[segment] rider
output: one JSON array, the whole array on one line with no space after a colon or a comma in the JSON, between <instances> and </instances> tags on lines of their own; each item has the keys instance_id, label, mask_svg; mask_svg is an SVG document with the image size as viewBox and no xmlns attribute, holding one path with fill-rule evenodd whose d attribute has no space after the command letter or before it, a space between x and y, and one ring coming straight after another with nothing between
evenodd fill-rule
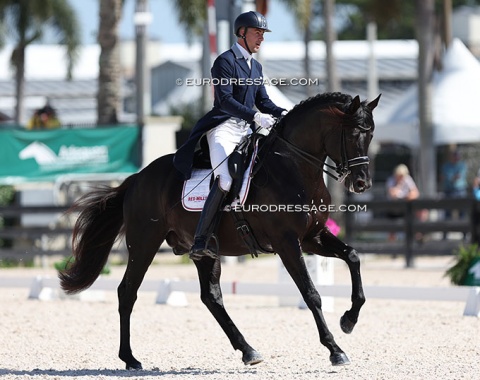
<instances>
[{"instance_id":1,"label":"rider","mask_svg":"<svg viewBox=\"0 0 480 380\"><path fill-rule=\"evenodd\" d=\"M237 41L229 50L217 57L210 72L214 81L214 104L212 109L196 123L187 141L178 150L174 157L174 164L187 180L191 175L194 150L199 140L206 135L209 147L211 163L214 170L215 180L202 210L195 234L194 243L190 252L190 258L198 260L205 256L217 258L216 247L208 242L216 231L220 218L222 204L232 184L232 179L228 170L228 157L243 137L251 133L250 125L254 121L258 126L269 130L276 120L271 116L279 117L287 111L275 105L267 95L263 82L262 66L252 57L252 53L257 53L264 38L264 32L269 32L266 19L262 14L252 11L239 14L234 23L234 33L237 37Z\"/></svg>"}]
</instances>

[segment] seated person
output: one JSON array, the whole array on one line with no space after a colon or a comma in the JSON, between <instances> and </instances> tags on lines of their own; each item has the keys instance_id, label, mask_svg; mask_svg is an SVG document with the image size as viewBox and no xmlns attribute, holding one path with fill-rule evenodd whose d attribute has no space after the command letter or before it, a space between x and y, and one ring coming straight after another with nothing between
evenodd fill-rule
<instances>
[{"instance_id":1,"label":"seated person","mask_svg":"<svg viewBox=\"0 0 480 380\"><path fill-rule=\"evenodd\" d=\"M30 120L27 125L27 130L46 129L54 129L60 127L60 122L57 117L55 110L51 106L47 104L42 108L36 111L33 116Z\"/></svg>"},{"instance_id":2,"label":"seated person","mask_svg":"<svg viewBox=\"0 0 480 380\"><path fill-rule=\"evenodd\" d=\"M413 179L409 174L409 171L406 165L400 163L395 169L393 175L388 178L386 183L387 193L387 197L390 199L403 199L410 200L415 199L419 197L419 192L417 187Z\"/></svg>"},{"instance_id":3,"label":"seated person","mask_svg":"<svg viewBox=\"0 0 480 380\"><path fill-rule=\"evenodd\" d=\"M413 179L410 175L407 166L402 163L395 168L392 176L387 179L386 186L387 198L392 200L399 199L410 200L417 199L420 193ZM422 221L426 220L428 216L428 210L419 210L416 214L417 218ZM386 215L393 219L404 217L403 212L390 212ZM395 240L395 233L391 233L388 240L392 241ZM420 233L416 238L418 240L422 239Z\"/></svg>"}]
</instances>

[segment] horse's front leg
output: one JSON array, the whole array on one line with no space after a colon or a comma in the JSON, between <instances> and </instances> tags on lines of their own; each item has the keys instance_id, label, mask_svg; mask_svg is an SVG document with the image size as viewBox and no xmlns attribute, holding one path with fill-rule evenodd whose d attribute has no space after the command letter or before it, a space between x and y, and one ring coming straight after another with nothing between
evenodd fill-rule
<instances>
[{"instance_id":1,"label":"horse's front leg","mask_svg":"<svg viewBox=\"0 0 480 380\"><path fill-rule=\"evenodd\" d=\"M235 325L226 311L223 304L223 299L220 284L221 267L220 262L220 258L214 259L206 257L201 260L194 261L197 268L200 282L201 294L201 300L206 306L215 318L229 339L234 349L242 351L242 359L245 365L252 365L257 364L263 361L262 356L248 344L243 336Z\"/></svg>"},{"instance_id":2,"label":"horse's front leg","mask_svg":"<svg viewBox=\"0 0 480 380\"><path fill-rule=\"evenodd\" d=\"M302 242L302 247L305 252L330 257L336 257L345 261L348 266L350 272L352 284L352 292L351 296L352 306L341 318L340 323L342 330L346 333L351 333L358 320L359 312L365 301L360 270L360 260L357 251L343 242L330 232L329 228L324 228L320 233L318 238Z\"/></svg>"},{"instance_id":3,"label":"horse's front leg","mask_svg":"<svg viewBox=\"0 0 480 380\"><path fill-rule=\"evenodd\" d=\"M343 351L336 343L332 335L327 326L323 315L321 298L310 277L303 257L298 238L292 237L291 239L283 240L279 246L274 248L280 257L286 269L297 286L306 304L313 314L319 334L321 343L330 351L330 360L333 366L350 364L349 359Z\"/></svg>"}]
</instances>

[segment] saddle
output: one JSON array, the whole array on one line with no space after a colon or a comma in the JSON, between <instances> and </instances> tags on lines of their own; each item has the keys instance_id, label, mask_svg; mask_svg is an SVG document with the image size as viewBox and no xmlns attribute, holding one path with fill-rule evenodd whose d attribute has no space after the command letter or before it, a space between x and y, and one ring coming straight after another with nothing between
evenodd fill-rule
<instances>
[{"instance_id":1,"label":"saddle","mask_svg":"<svg viewBox=\"0 0 480 380\"><path fill-rule=\"evenodd\" d=\"M193 163L193 169L212 169L212 165L211 164L208 144L207 140L205 136L204 136L200 139L199 148L194 152Z\"/></svg>"},{"instance_id":2,"label":"saddle","mask_svg":"<svg viewBox=\"0 0 480 380\"><path fill-rule=\"evenodd\" d=\"M242 190L248 191L248 186L245 190L245 181L250 181L251 177L246 178L246 171L249 167L253 168L256 151L258 147L258 143L262 136L257 134L253 134L244 138L237 146L228 159L228 167L230 175L232 178L232 186L226 198L225 204L231 204L236 201L240 204L244 203L238 199L243 198L245 199L247 194L241 194ZM208 143L204 136L200 141L200 148L195 151L193 162L193 172L201 170L213 170L210 159ZM214 181L213 171L208 182L208 191ZM196 176L193 173L192 177Z\"/></svg>"},{"instance_id":3,"label":"saddle","mask_svg":"<svg viewBox=\"0 0 480 380\"><path fill-rule=\"evenodd\" d=\"M244 217L242 210L234 206L242 205L247 197L251 179L256 172L254 168L256 158L258 147L261 139L266 136L259 134L251 134L243 139L237 146L228 159L228 167L230 175L232 178L232 185L225 201L225 211L229 211L234 219L235 226L239 235L244 242L252 257L258 257L258 253L273 253L260 247L248 223ZM184 208L190 211L200 211L203 205L214 178L209 152L208 145L205 137L200 140L200 148L194 154L193 166L194 168L192 178L198 173L203 173L212 171L209 181L203 181L204 177L196 180L197 183L190 191L194 190L200 186L204 187L200 191L207 195L200 195L188 196L189 188L186 181L182 196ZM187 206L185 199L199 201L195 209Z\"/></svg>"}]
</instances>

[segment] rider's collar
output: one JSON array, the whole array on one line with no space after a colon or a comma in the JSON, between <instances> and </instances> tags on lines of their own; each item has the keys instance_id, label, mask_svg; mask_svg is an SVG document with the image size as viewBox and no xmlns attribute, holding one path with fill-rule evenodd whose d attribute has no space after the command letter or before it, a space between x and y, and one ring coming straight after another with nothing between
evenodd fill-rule
<instances>
[{"instance_id":1,"label":"rider's collar","mask_svg":"<svg viewBox=\"0 0 480 380\"><path fill-rule=\"evenodd\" d=\"M232 45L232 49L234 52L237 59L242 57L246 60L251 59L252 57L252 55L244 48L237 42Z\"/></svg>"}]
</instances>

